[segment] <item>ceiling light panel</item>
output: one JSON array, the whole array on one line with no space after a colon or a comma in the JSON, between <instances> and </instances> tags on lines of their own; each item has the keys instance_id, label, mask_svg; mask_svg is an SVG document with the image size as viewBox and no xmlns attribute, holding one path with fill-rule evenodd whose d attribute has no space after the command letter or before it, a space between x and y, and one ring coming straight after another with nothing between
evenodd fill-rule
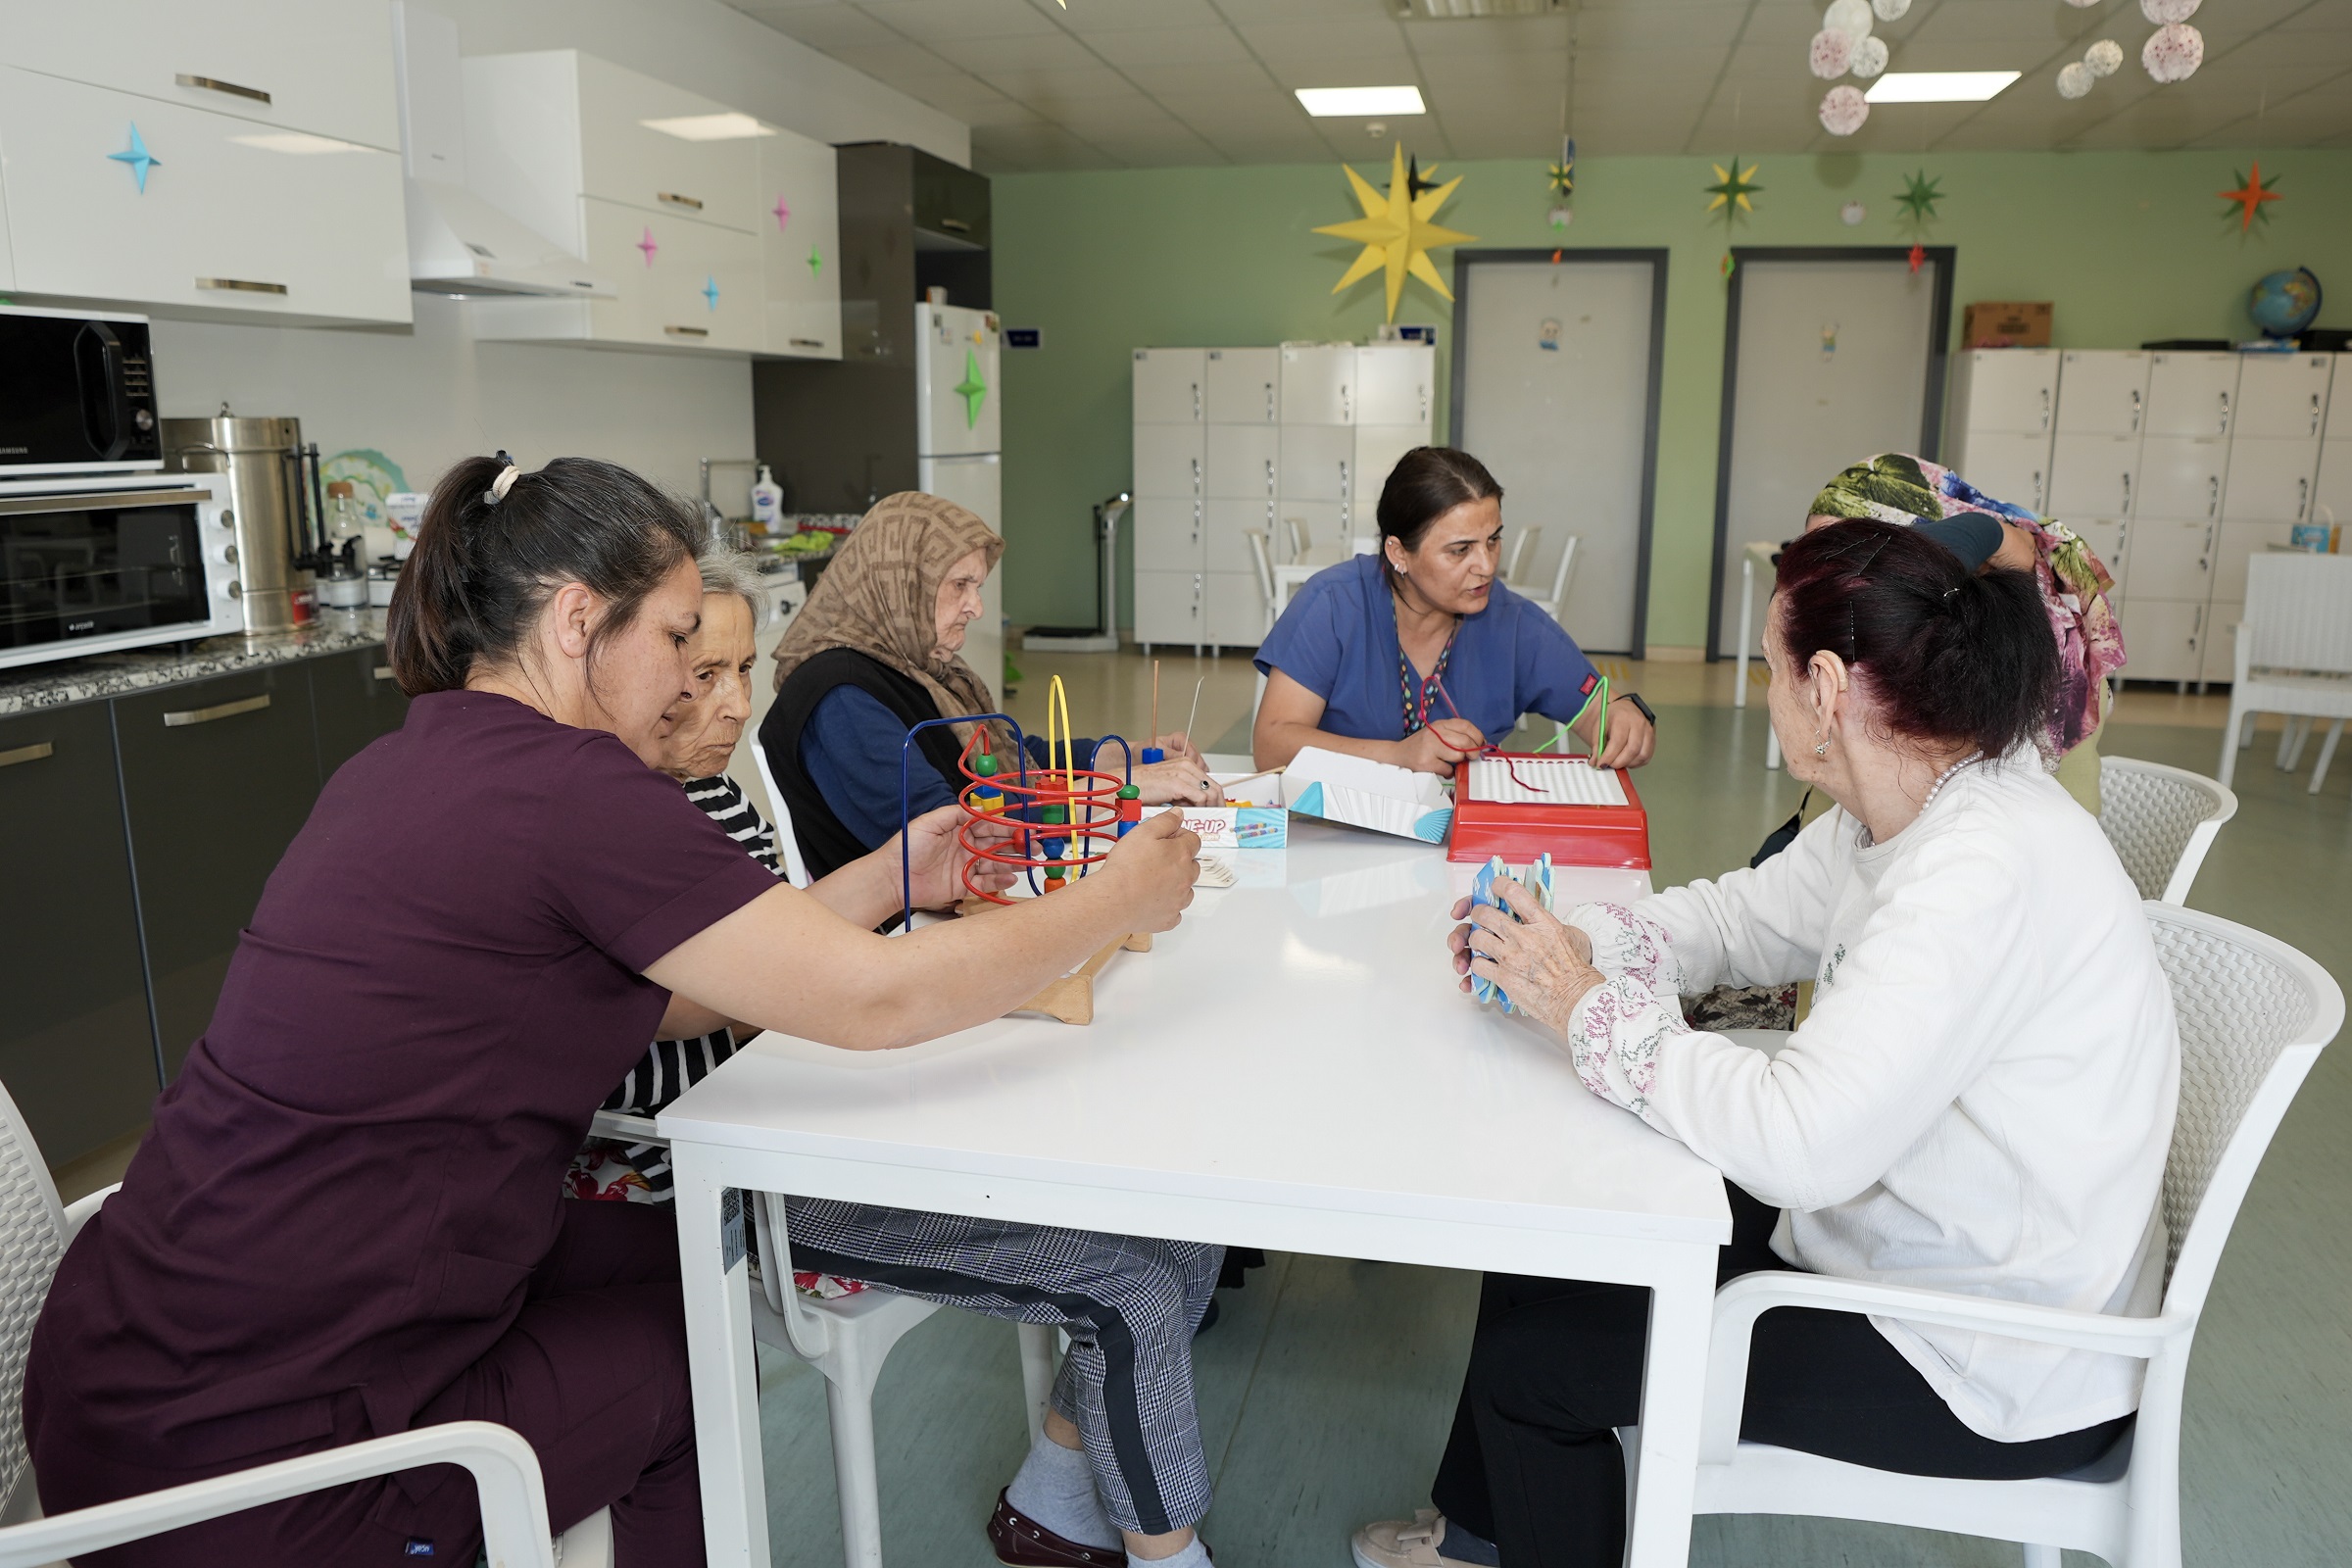
<instances>
[{"instance_id":1,"label":"ceiling light panel","mask_svg":"<svg viewBox=\"0 0 2352 1568\"><path fill-rule=\"evenodd\" d=\"M1296 96L1310 116L1320 118L1360 118L1390 116L1418 116L1427 113L1417 85L1357 87L1296 89Z\"/></svg>"},{"instance_id":2,"label":"ceiling light panel","mask_svg":"<svg viewBox=\"0 0 2352 1568\"><path fill-rule=\"evenodd\" d=\"M729 112L716 114L641 120L640 124L649 129L689 141L717 141L770 136L776 132L745 113Z\"/></svg>"},{"instance_id":3,"label":"ceiling light panel","mask_svg":"<svg viewBox=\"0 0 2352 1568\"><path fill-rule=\"evenodd\" d=\"M1886 73L1878 77L1864 95L1871 104L1981 102L1993 98L2021 76L2018 71L1933 73Z\"/></svg>"},{"instance_id":4,"label":"ceiling light panel","mask_svg":"<svg viewBox=\"0 0 2352 1568\"><path fill-rule=\"evenodd\" d=\"M1562 9L1561 0L1406 0L1397 8L1400 19L1426 21L1470 20L1492 17L1535 16L1552 14Z\"/></svg>"}]
</instances>

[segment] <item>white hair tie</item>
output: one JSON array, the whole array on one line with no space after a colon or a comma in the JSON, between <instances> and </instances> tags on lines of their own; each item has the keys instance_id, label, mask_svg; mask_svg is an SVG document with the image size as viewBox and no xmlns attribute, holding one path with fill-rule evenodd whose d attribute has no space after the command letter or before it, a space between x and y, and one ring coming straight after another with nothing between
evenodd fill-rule
<instances>
[{"instance_id":1,"label":"white hair tie","mask_svg":"<svg viewBox=\"0 0 2352 1568\"><path fill-rule=\"evenodd\" d=\"M502 502L519 475L520 470L507 452L502 449L496 455L504 466L491 482L483 497L484 505L495 506Z\"/></svg>"}]
</instances>

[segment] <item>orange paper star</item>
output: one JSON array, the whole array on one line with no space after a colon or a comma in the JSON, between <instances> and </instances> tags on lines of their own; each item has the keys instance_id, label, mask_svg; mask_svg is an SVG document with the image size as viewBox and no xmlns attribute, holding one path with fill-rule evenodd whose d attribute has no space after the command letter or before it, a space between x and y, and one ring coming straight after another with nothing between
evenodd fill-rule
<instances>
[{"instance_id":1,"label":"orange paper star","mask_svg":"<svg viewBox=\"0 0 2352 1568\"><path fill-rule=\"evenodd\" d=\"M2258 217L2267 222L2269 215L2262 211L2262 204L2282 199L2280 194L2271 189L2281 176L2274 175L2270 181L2262 180L2258 160L2251 165L2251 177L2239 175L2233 171L2233 177L2240 180L2239 188L2216 192L2217 197L2241 207L2241 233L2249 229Z\"/></svg>"}]
</instances>

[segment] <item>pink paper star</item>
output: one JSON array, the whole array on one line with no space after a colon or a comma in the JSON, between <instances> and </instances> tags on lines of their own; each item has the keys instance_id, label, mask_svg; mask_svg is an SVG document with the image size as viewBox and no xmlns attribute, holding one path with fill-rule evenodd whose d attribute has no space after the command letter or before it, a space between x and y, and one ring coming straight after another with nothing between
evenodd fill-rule
<instances>
[{"instance_id":1,"label":"pink paper star","mask_svg":"<svg viewBox=\"0 0 2352 1568\"><path fill-rule=\"evenodd\" d=\"M659 247L651 233L649 226L644 231L643 236L635 247L641 250L645 259L645 264L649 269L653 264L655 255Z\"/></svg>"},{"instance_id":2,"label":"pink paper star","mask_svg":"<svg viewBox=\"0 0 2352 1568\"><path fill-rule=\"evenodd\" d=\"M784 197L780 195L775 206L772 210L780 231L784 229L791 214L791 210Z\"/></svg>"}]
</instances>

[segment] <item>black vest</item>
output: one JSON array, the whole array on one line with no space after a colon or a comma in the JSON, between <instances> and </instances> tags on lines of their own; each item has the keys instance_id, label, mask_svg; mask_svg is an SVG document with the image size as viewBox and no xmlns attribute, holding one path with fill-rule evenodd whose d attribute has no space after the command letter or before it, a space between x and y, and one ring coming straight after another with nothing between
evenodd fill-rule
<instances>
[{"instance_id":1,"label":"black vest","mask_svg":"<svg viewBox=\"0 0 2352 1568\"><path fill-rule=\"evenodd\" d=\"M942 716L930 692L914 680L853 649L833 648L812 656L790 673L760 727L757 741L764 752L810 877L820 878L881 847L861 842L830 808L802 760L801 741L805 726L820 702L838 686L853 685L872 696L907 726ZM911 765L930 765L954 790L964 782L957 764L962 745L952 726L924 730L915 740L922 760ZM902 785L895 769L888 777L856 781L858 787L887 801L895 810Z\"/></svg>"}]
</instances>

